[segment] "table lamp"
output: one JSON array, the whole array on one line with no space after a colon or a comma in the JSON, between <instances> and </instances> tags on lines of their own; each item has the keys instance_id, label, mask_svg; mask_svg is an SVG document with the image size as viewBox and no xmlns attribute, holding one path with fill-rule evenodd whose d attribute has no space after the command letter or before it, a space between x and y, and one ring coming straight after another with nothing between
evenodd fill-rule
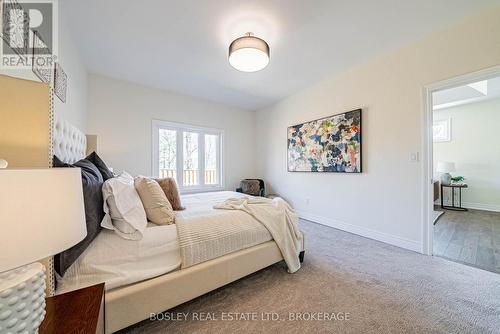
<instances>
[{"instance_id":1,"label":"table lamp","mask_svg":"<svg viewBox=\"0 0 500 334\"><path fill-rule=\"evenodd\" d=\"M451 175L450 173L455 171L455 164L452 162L438 162L437 168L437 172L441 173L441 175L440 180L442 184L447 185L451 184Z\"/></svg>"},{"instance_id":2,"label":"table lamp","mask_svg":"<svg viewBox=\"0 0 500 334\"><path fill-rule=\"evenodd\" d=\"M36 333L45 315L45 268L41 263L35 262L58 253L71 247L81 241L87 234L86 228L81 176L80 168L59 168L55 169L0 169L0 329L0 333Z\"/></svg>"}]
</instances>

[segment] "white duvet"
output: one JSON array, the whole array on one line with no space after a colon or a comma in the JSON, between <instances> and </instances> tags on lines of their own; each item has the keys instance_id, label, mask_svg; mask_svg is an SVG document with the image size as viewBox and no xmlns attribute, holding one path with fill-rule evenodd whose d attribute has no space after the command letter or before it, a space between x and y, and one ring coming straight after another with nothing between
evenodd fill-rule
<instances>
[{"instance_id":1,"label":"white duvet","mask_svg":"<svg viewBox=\"0 0 500 334\"><path fill-rule=\"evenodd\" d=\"M124 239L112 231L103 229L90 245L68 269L63 277L57 277L57 294L104 282L106 291L122 286L134 283L161 275L180 268L181 261L175 225L158 226L150 224L143 232L143 238L137 241Z\"/></svg>"},{"instance_id":2,"label":"white duvet","mask_svg":"<svg viewBox=\"0 0 500 334\"><path fill-rule=\"evenodd\" d=\"M63 278L57 276L57 294L103 282L107 283L104 289L109 290L155 277L179 269L181 265L180 249L175 225L158 226L148 223L141 240L125 240L112 231L104 229L66 272ZM241 194L229 191L213 192L181 196L182 203L186 210L176 212L176 219L197 221L207 219L220 219L235 223L255 218L242 211L217 210L212 207L216 204L223 202L228 198L241 197ZM267 236L260 241L264 242L273 239L265 227L259 226Z\"/></svg>"},{"instance_id":3,"label":"white duvet","mask_svg":"<svg viewBox=\"0 0 500 334\"><path fill-rule=\"evenodd\" d=\"M113 231L103 229L90 245L68 269L63 277L57 277L57 294L62 293L106 281L106 291L119 287L149 279L179 269L181 265L180 249L175 225L158 226L153 224L148 224L141 240L126 240L119 236ZM221 210L215 210L213 206L224 201L229 198L242 196L241 194L230 191L215 192L187 195L181 196L182 204L186 210L176 212L176 219L198 220L203 219L217 219L222 216L226 219L237 221L241 220L254 219L244 212ZM265 241L273 239L269 234ZM267 234L266 228L262 227Z\"/></svg>"}]
</instances>

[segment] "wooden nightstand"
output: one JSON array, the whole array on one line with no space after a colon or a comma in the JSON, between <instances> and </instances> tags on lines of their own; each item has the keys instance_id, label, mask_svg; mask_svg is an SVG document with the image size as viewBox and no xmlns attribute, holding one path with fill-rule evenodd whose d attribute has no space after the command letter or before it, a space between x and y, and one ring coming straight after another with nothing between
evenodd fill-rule
<instances>
[{"instance_id":1,"label":"wooden nightstand","mask_svg":"<svg viewBox=\"0 0 500 334\"><path fill-rule=\"evenodd\" d=\"M52 297L46 298L46 315L39 329L39 334L64 334L74 333L85 334L104 333L104 283L99 284L73 291Z\"/></svg>"}]
</instances>

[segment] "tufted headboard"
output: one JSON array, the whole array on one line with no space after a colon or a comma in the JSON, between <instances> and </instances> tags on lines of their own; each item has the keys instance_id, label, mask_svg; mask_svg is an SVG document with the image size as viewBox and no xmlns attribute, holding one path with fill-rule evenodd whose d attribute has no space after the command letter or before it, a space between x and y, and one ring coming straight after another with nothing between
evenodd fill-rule
<instances>
[{"instance_id":1,"label":"tufted headboard","mask_svg":"<svg viewBox=\"0 0 500 334\"><path fill-rule=\"evenodd\" d=\"M73 163L85 157L87 152L87 138L85 134L77 128L67 121L60 117L58 117L52 113L50 130L51 128L50 136L51 140L49 152L49 160L51 164L53 155L55 155L62 161L68 163ZM46 279L47 295L51 296L55 294L55 275L53 257L50 257L41 262L46 266Z\"/></svg>"},{"instance_id":2,"label":"tufted headboard","mask_svg":"<svg viewBox=\"0 0 500 334\"><path fill-rule=\"evenodd\" d=\"M53 155L55 155L62 161L68 163L73 163L85 157L87 150L87 142L86 135L77 128L62 118L55 116L54 120L52 137L53 151Z\"/></svg>"}]
</instances>

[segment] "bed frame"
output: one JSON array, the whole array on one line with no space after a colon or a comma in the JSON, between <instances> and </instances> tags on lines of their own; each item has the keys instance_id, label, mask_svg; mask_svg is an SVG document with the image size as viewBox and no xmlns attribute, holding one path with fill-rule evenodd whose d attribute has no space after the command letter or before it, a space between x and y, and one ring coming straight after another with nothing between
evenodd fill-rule
<instances>
[{"instance_id":1,"label":"bed frame","mask_svg":"<svg viewBox=\"0 0 500 334\"><path fill-rule=\"evenodd\" d=\"M220 287L283 260L282 254L273 240L268 242L239 251L184 269L165 274L157 277L105 292L105 333L112 333L143 320L150 318L151 314L162 312ZM53 153L66 162L71 163L83 158L88 151L86 136L78 129L62 119L55 118L52 129ZM48 271L48 279L53 281L54 274L52 266ZM304 242L301 248L300 259L302 263L304 256Z\"/></svg>"}]
</instances>

